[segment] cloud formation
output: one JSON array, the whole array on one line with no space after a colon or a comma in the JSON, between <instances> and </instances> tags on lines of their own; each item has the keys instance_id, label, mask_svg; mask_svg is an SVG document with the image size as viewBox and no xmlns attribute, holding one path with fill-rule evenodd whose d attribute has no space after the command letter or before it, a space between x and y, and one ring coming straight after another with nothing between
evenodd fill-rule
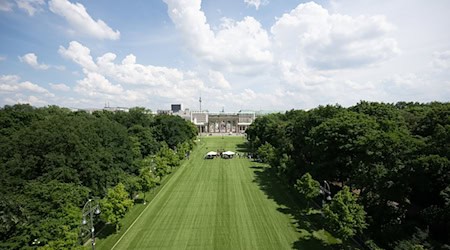
<instances>
[{"instance_id":1,"label":"cloud formation","mask_svg":"<svg viewBox=\"0 0 450 250\"><path fill-rule=\"evenodd\" d=\"M19 57L20 61L25 63L36 69L42 70L46 70L50 68L50 66L45 64L39 64L37 56L33 53L29 53Z\"/></svg>"},{"instance_id":2,"label":"cloud formation","mask_svg":"<svg viewBox=\"0 0 450 250\"><path fill-rule=\"evenodd\" d=\"M205 66L226 73L224 77L236 79L236 75L250 76L254 77L264 75L267 85L253 85L253 89L249 88L237 88L241 92L233 95L255 100L268 99L273 104L300 106L310 106L328 100L339 101L343 99L339 94L345 95L345 91L365 91L370 84L345 80L343 84L336 82L335 77L345 71L373 67L386 62L400 54L397 42L391 35L395 30L395 26L387 21L386 17L380 15L368 16L352 16L334 13L313 2L300 4L295 8L279 17L267 31L255 18L248 16L239 21L222 17L220 27L215 29L211 28L201 7L201 0L187 1L165 0L168 7L168 13L176 27L182 34L189 51L201 61L206 62ZM246 3L259 7L260 1L246 1ZM271 94L264 89L272 89Z\"/></svg>"},{"instance_id":3,"label":"cloud formation","mask_svg":"<svg viewBox=\"0 0 450 250\"><path fill-rule=\"evenodd\" d=\"M0 11L3 11L8 12L13 10L13 4L7 0L0 0Z\"/></svg>"},{"instance_id":4,"label":"cloud formation","mask_svg":"<svg viewBox=\"0 0 450 250\"><path fill-rule=\"evenodd\" d=\"M199 0L163 0L167 5L167 13L173 24L166 23L167 17L159 13L143 26L132 19L123 20L123 13L108 12L108 19L98 20L94 11L106 3L92 2L88 10L81 4L71 0L0 0L0 11L20 11L17 2L23 1L37 7L28 13L37 19L56 14L67 20L67 28L74 41L59 47L60 56L80 66L72 75L54 74L43 77L41 72L31 71L26 75L35 74L32 85L20 80L6 84L6 78L16 76L6 71L15 70L11 64L2 62L2 73L6 74L1 87L2 99L38 102L44 100L69 106L97 107L109 101L114 105L164 108L174 101L195 110L201 93L204 108L219 110L224 106L227 110L312 108L318 105L332 103L352 105L362 99L367 100L392 102L402 100L421 101L448 100L450 95L450 54L448 44L450 36L445 25L450 19L445 10L450 6L447 0L437 0L432 3L382 0L369 0L361 3L348 0L326 1L322 5L312 2L293 5L291 1L277 2L276 8L265 8L263 18L248 16L269 2L262 0L248 0L218 4L204 3ZM27 70L28 65L41 70L62 68L48 64L40 53L54 53L54 43L45 43L38 55L31 53L20 56L22 70ZM124 39L114 42L97 40L119 40L121 33L108 25L110 20L127 22L119 28L133 27ZM67 40L67 34L59 34L58 38L34 33L29 29L24 31L37 38L31 42L42 42L43 36L60 41ZM62 97L52 97L46 92L36 92L35 82L54 82L40 87L57 92ZM153 36L164 37L164 45L147 42ZM4 21L14 16L23 17L25 13L4 13ZM50 11L38 12L42 1L47 2ZM8 58L17 58L16 54L5 53ZM130 8L143 6L130 4ZM30 48L17 48L24 52ZM11 43L5 46L16 46Z\"/></svg>"},{"instance_id":5,"label":"cloud formation","mask_svg":"<svg viewBox=\"0 0 450 250\"><path fill-rule=\"evenodd\" d=\"M23 10L26 11L29 16L34 16L35 13L42 10L42 5L45 5L45 1L43 0L15 0L18 8Z\"/></svg>"},{"instance_id":6,"label":"cloud formation","mask_svg":"<svg viewBox=\"0 0 450 250\"><path fill-rule=\"evenodd\" d=\"M16 93L29 92L35 94L42 94L43 96L50 97L54 97L54 94L51 93L46 89L38 85L28 81L20 81L20 77L16 75L1 75L0 78L0 94L7 94Z\"/></svg>"},{"instance_id":7,"label":"cloud formation","mask_svg":"<svg viewBox=\"0 0 450 250\"><path fill-rule=\"evenodd\" d=\"M111 28L103 21L99 19L96 21L90 16L85 8L82 4L78 3L72 3L67 0L50 0L48 4L51 11L56 14L66 19L67 22L75 29L77 33L84 34L94 38L101 39L118 40L120 37L120 32L117 30L115 31Z\"/></svg>"},{"instance_id":8,"label":"cloud formation","mask_svg":"<svg viewBox=\"0 0 450 250\"><path fill-rule=\"evenodd\" d=\"M217 71L209 70L208 75L209 80L213 86L216 86L222 89L230 89L231 87L230 83L227 81L222 73Z\"/></svg>"},{"instance_id":9,"label":"cloud formation","mask_svg":"<svg viewBox=\"0 0 450 250\"><path fill-rule=\"evenodd\" d=\"M396 56L399 52L396 40L390 37L388 33L395 28L382 16L364 16L354 17L338 14L331 14L321 6L315 3L312 2L304 4L300 4L296 8L280 17L275 24L271 27L276 49L281 52L283 58L288 58L291 60L302 59L306 66L321 70L343 69L347 68L362 67L375 64L386 60Z\"/></svg>"},{"instance_id":10,"label":"cloud formation","mask_svg":"<svg viewBox=\"0 0 450 250\"><path fill-rule=\"evenodd\" d=\"M213 31L208 23L205 15L201 8L201 0L196 0L190 1L164 0L168 6L168 13L175 25L182 33L189 49L196 57L220 69L238 73L248 73L249 65L253 67L266 65L272 62L272 55L270 49L270 40L267 31L263 29L260 23L254 17L245 17L241 22L226 18L222 19L221 25L217 30Z\"/></svg>"},{"instance_id":11,"label":"cloud formation","mask_svg":"<svg viewBox=\"0 0 450 250\"><path fill-rule=\"evenodd\" d=\"M339 95L346 92L366 91L371 84L349 81L339 84L333 79L340 70L354 69L379 64L398 55L399 49L395 40L388 35L395 29L383 16L362 16L354 17L338 14L331 14L321 6L314 3L299 4L296 8L280 17L267 32L254 17L245 17L239 21L223 17L220 26L212 30L198 0L187 1L164 0L168 7L168 13L177 28L182 34L188 49L207 69L203 72L181 71L177 69L136 63L136 55L129 54L118 63L116 54L109 52L94 59L89 48L73 40L67 48L60 47L59 52L62 56L75 62L83 68L85 78L79 81L74 90L92 97L97 94L114 96L127 92L138 100L144 100L143 92L159 98L187 103L194 103L200 92L220 97L214 105L218 106L222 100L237 106L245 105L242 100L264 107L277 106L297 106L301 105L309 107L326 100L343 100ZM272 82L262 88L236 87L237 82L230 83L227 79L239 79L239 76L248 77L256 77L262 74L271 75ZM320 94L320 98L312 97Z\"/></svg>"},{"instance_id":12,"label":"cloud formation","mask_svg":"<svg viewBox=\"0 0 450 250\"><path fill-rule=\"evenodd\" d=\"M432 63L435 68L440 69L450 69L450 50L446 50L446 51L439 52L435 52L433 55L433 59Z\"/></svg>"},{"instance_id":13,"label":"cloud formation","mask_svg":"<svg viewBox=\"0 0 450 250\"><path fill-rule=\"evenodd\" d=\"M256 10L258 10L261 4L261 0L244 0L244 1L248 6L252 6L255 7Z\"/></svg>"},{"instance_id":14,"label":"cloud formation","mask_svg":"<svg viewBox=\"0 0 450 250\"><path fill-rule=\"evenodd\" d=\"M182 33L190 52L213 68L231 73L242 74L258 74L276 68L278 72L284 71L278 67L288 65L295 70L295 74L313 70L334 70L369 66L378 64L394 57L400 53L396 40L388 35L395 29L383 16L362 16L354 17L338 14L331 14L321 6L312 2L298 5L295 9L281 16L270 29L270 32L266 31L256 19L248 16L239 21L226 18L222 18L221 26L213 31L209 25L205 15L201 9L201 1L187 1L165 0L168 6L168 13L175 25Z\"/></svg>"},{"instance_id":15,"label":"cloud formation","mask_svg":"<svg viewBox=\"0 0 450 250\"><path fill-rule=\"evenodd\" d=\"M145 102L151 96L155 96L173 101L182 99L188 101L198 94L200 90L205 88L203 81L199 78L198 74L190 71L185 72L172 68L149 65L143 65L136 62L136 57L132 54L127 55L120 63L116 63L116 54L109 52L97 57L95 63L91 55L90 49L76 41L71 41L67 49L60 45L59 53L64 57L73 61L82 67L84 75L84 79L78 81L74 89L77 92L87 97L100 97L125 102L132 100L139 102Z\"/></svg>"},{"instance_id":16,"label":"cloud formation","mask_svg":"<svg viewBox=\"0 0 450 250\"><path fill-rule=\"evenodd\" d=\"M66 92L70 91L71 89L70 87L65 84L62 83L58 84L51 83L49 84L53 90L61 91Z\"/></svg>"},{"instance_id":17,"label":"cloud formation","mask_svg":"<svg viewBox=\"0 0 450 250\"><path fill-rule=\"evenodd\" d=\"M90 54L90 49L84 46L78 42L76 41L71 41L68 48L67 49L62 46L59 47L58 53L65 58L73 61L80 65L84 68L91 71L95 71L97 69L97 65L94 63L93 59Z\"/></svg>"}]
</instances>

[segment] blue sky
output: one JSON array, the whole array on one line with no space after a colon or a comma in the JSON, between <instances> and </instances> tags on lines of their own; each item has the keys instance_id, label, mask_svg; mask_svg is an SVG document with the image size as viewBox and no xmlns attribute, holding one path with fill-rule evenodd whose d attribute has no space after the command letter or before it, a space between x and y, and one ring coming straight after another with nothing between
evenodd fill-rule
<instances>
[{"instance_id":1,"label":"blue sky","mask_svg":"<svg viewBox=\"0 0 450 250\"><path fill-rule=\"evenodd\" d=\"M203 107L213 111L221 110L234 111L244 109L267 110L308 109L321 105L338 103L348 107L362 100L391 102L404 101L450 101L450 14L450 2L445 0L423 1L397 0L338 0L318 1L232 0L228 1L196 0L75 1L69 0L0 0L0 106L26 102L36 106L56 105L80 108L99 108L108 103L112 106L143 106L153 110L169 108L171 103L182 103L185 108L198 109L198 97L202 95Z\"/></svg>"}]
</instances>

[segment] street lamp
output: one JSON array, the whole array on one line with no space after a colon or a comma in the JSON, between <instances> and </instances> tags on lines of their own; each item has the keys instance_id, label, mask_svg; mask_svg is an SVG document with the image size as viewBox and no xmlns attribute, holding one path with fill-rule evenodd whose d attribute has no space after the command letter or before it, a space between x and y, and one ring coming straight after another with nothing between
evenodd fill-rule
<instances>
[{"instance_id":1,"label":"street lamp","mask_svg":"<svg viewBox=\"0 0 450 250\"><path fill-rule=\"evenodd\" d=\"M324 182L323 186L320 186L320 191L318 192L323 195L322 198L322 207L326 206L325 205L325 198L327 201L331 201L331 192L330 187L327 181L325 179ZM325 197L326 195L326 199Z\"/></svg>"},{"instance_id":2,"label":"street lamp","mask_svg":"<svg viewBox=\"0 0 450 250\"><path fill-rule=\"evenodd\" d=\"M92 249L95 250L95 236L94 219L94 215L99 215L101 211L100 212L100 208L99 203L97 199L89 199L85 204L82 211L82 226L81 224L82 232L82 236L84 236L84 233L87 232L91 235L91 239Z\"/></svg>"}]
</instances>

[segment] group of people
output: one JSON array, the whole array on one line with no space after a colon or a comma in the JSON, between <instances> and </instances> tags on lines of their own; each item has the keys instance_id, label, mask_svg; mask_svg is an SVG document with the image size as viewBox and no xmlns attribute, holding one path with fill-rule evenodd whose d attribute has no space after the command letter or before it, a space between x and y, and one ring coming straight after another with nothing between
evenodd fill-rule
<instances>
[{"instance_id":1,"label":"group of people","mask_svg":"<svg viewBox=\"0 0 450 250\"><path fill-rule=\"evenodd\" d=\"M250 153L238 153L235 155L239 158L245 158L252 159L253 157L254 156Z\"/></svg>"}]
</instances>

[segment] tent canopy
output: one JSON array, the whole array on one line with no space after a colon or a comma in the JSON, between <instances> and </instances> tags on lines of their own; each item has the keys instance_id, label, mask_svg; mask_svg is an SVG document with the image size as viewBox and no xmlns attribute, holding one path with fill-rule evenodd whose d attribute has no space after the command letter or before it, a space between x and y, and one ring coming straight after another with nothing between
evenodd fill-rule
<instances>
[{"instance_id":1,"label":"tent canopy","mask_svg":"<svg viewBox=\"0 0 450 250\"><path fill-rule=\"evenodd\" d=\"M225 151L227 152L223 152L222 154L227 155L234 155L235 153L231 151Z\"/></svg>"},{"instance_id":2,"label":"tent canopy","mask_svg":"<svg viewBox=\"0 0 450 250\"><path fill-rule=\"evenodd\" d=\"M216 156L217 154L217 152L211 151L206 154L208 156Z\"/></svg>"}]
</instances>

